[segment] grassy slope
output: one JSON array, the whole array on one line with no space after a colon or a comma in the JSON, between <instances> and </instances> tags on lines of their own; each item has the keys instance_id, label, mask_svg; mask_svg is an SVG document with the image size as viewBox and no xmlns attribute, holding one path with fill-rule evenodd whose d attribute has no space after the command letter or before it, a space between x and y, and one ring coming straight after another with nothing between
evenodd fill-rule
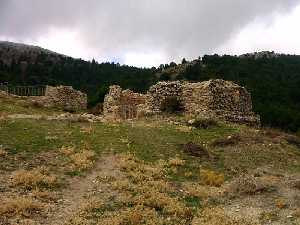
<instances>
[{"instance_id":1,"label":"grassy slope","mask_svg":"<svg viewBox=\"0 0 300 225\"><path fill-rule=\"evenodd\" d=\"M176 196L189 207L193 208L195 219L197 214L208 207L224 206L224 197L217 198L213 197L205 200L200 197L181 193L180 188L193 184L202 188L203 182L199 172L209 169L219 174L224 174L226 182L229 183L242 174L250 173L258 168L266 168L274 173L278 173L284 176L298 176L300 172L300 149L288 143L287 135L279 132L264 130L257 130L242 126L221 124L220 126L207 129L190 129L186 126L171 124L165 121L157 121L153 120L130 122L117 124L72 122L64 121L59 122L54 121L23 119L1 119L0 124L0 145L5 152L0 158L1 179L3 180L4 196L9 195L11 191L24 194L24 190L9 188L9 176L21 169L30 170L44 165L49 172L59 178L59 185L53 190L62 191L65 187L68 192L68 180L75 175L88 175L90 170L84 170L80 167L70 167L74 161L73 156L85 149L93 152L92 159L99 159L103 156L109 154L118 155L124 153L130 153L135 155L137 161L133 163L133 168L123 171L126 182L133 182L135 186L135 191L125 193L144 197L142 190L149 186L139 186L143 183L154 180L160 182L172 184L166 198L170 201ZM183 164L167 167L163 170L165 178L157 180L150 176L142 181L132 181L132 170L141 177L146 174L148 166L159 169L158 163L162 160L167 163L171 159L184 160ZM106 206L100 209L96 207L87 213L87 217L98 220L106 213L121 210L135 208L132 204L109 200L118 206ZM213 157L211 160L203 159L191 156L183 152L182 144L193 142L207 147ZM168 224L188 224L192 221L190 217L186 220L175 214L168 214L163 210L159 217ZM50 112L32 108L27 111L25 106L13 107L10 113L37 113L41 114ZM76 152L72 155L61 154L60 150L62 146L68 146ZM231 144L226 145L229 136L235 137L239 133L239 139ZM80 158L89 162L89 158L84 155L76 155ZM221 140L220 144L216 146L210 145L216 140ZM7 113L10 103L5 106L1 106ZM14 215L5 215L9 218L15 218ZM210 190L210 186L203 186L206 190ZM274 209L272 213L282 215ZM31 193L33 190L26 190L25 193ZM124 194L124 190L116 190ZM103 198L100 194L97 198ZM281 220L276 217L275 221ZM133 162L129 160L128 165ZM135 168L145 168L139 170ZM93 210L98 210L96 214Z\"/></svg>"}]
</instances>

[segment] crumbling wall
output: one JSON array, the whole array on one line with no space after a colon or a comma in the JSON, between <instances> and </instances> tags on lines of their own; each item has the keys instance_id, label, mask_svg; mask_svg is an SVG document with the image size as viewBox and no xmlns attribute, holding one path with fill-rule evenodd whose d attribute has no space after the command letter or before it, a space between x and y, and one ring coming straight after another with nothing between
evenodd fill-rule
<instances>
[{"instance_id":1,"label":"crumbling wall","mask_svg":"<svg viewBox=\"0 0 300 225\"><path fill-rule=\"evenodd\" d=\"M81 92L74 89L70 86L57 86L59 87L46 86L45 96L34 97L30 97L33 101L40 105L44 107L51 107L59 108L63 109L67 111L78 111L83 110L87 108L87 96L86 94Z\"/></svg>"},{"instance_id":2,"label":"crumbling wall","mask_svg":"<svg viewBox=\"0 0 300 225\"><path fill-rule=\"evenodd\" d=\"M129 119L133 119L138 117L138 109L140 105L144 105L146 100L146 96L142 94L136 93L130 90L122 90L121 86L114 85L110 87L109 93L105 96L103 108L103 112L106 119L113 120Z\"/></svg>"},{"instance_id":3,"label":"crumbling wall","mask_svg":"<svg viewBox=\"0 0 300 225\"><path fill-rule=\"evenodd\" d=\"M254 114L252 110L252 106L251 95L245 88L238 85L230 81L225 81L220 79L216 79L198 83L186 83L183 87L182 96L182 100L184 104L185 113L189 115L195 115L205 117L217 118L230 121L250 124L252 125L259 124L259 117Z\"/></svg>"}]
</instances>

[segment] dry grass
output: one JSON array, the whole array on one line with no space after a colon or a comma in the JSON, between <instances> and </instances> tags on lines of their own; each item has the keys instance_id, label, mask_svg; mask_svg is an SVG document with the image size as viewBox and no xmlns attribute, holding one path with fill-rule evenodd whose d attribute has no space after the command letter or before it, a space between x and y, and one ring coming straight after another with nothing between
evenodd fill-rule
<instances>
[{"instance_id":1,"label":"dry grass","mask_svg":"<svg viewBox=\"0 0 300 225\"><path fill-rule=\"evenodd\" d=\"M94 163L94 162L93 158L95 157L95 153L93 151L87 150L82 150L81 152L75 153L71 155L70 154L70 158L72 162L71 168L79 170L84 170L93 167Z\"/></svg>"},{"instance_id":2,"label":"dry grass","mask_svg":"<svg viewBox=\"0 0 300 225\"><path fill-rule=\"evenodd\" d=\"M0 215L4 217L8 217L19 216L28 217L43 210L44 209L44 205L31 198L26 197L14 197L16 198L11 198L3 199L0 206Z\"/></svg>"},{"instance_id":3,"label":"dry grass","mask_svg":"<svg viewBox=\"0 0 300 225\"><path fill-rule=\"evenodd\" d=\"M92 133L94 129L92 125L88 126L81 127L80 132L86 134L92 134Z\"/></svg>"},{"instance_id":4,"label":"dry grass","mask_svg":"<svg viewBox=\"0 0 300 225\"><path fill-rule=\"evenodd\" d=\"M258 224L252 221L249 221L245 219L232 218L225 214L225 212L222 208L216 207L218 208L207 208L202 211L200 215L193 220L192 225L258 225Z\"/></svg>"},{"instance_id":5,"label":"dry grass","mask_svg":"<svg viewBox=\"0 0 300 225\"><path fill-rule=\"evenodd\" d=\"M55 193L47 191L42 191L38 189L37 189L33 191L32 190L32 195L33 197L42 201L48 202L51 201L55 201L59 198L58 197Z\"/></svg>"},{"instance_id":6,"label":"dry grass","mask_svg":"<svg viewBox=\"0 0 300 225\"><path fill-rule=\"evenodd\" d=\"M188 183L183 186L184 191L190 196L194 197L201 198L201 199L209 197L210 194L208 188L206 186L202 186L197 183Z\"/></svg>"},{"instance_id":7,"label":"dry grass","mask_svg":"<svg viewBox=\"0 0 300 225\"><path fill-rule=\"evenodd\" d=\"M219 187L224 184L224 174L218 173L214 171L210 170L201 170L200 173L200 178L202 183L206 185L212 186Z\"/></svg>"},{"instance_id":8,"label":"dry grass","mask_svg":"<svg viewBox=\"0 0 300 225\"><path fill-rule=\"evenodd\" d=\"M162 218L160 218L158 213L154 210L141 205L140 205L129 208L122 210L118 212L113 212L105 213L104 215L104 219L97 225L124 225L122 224L138 225L142 224L149 225L161 225L165 224Z\"/></svg>"},{"instance_id":9,"label":"dry grass","mask_svg":"<svg viewBox=\"0 0 300 225\"><path fill-rule=\"evenodd\" d=\"M167 171L165 167L169 167L169 161L165 162L160 161L156 164L147 164L143 161L137 159L132 155L121 155L120 160L121 169L124 173L125 176L111 183L111 187L123 197L118 200L120 205L127 206L112 212L105 212L99 224L149 224L187 224L193 216L193 210L186 205L178 193L174 195L177 190L168 181L165 174ZM183 161L176 159L171 164L176 167L182 165Z\"/></svg>"},{"instance_id":10,"label":"dry grass","mask_svg":"<svg viewBox=\"0 0 300 225\"><path fill-rule=\"evenodd\" d=\"M11 182L13 186L22 186L29 189L47 187L52 187L57 183L57 179L54 175L49 175L47 171L41 168L37 168L39 169L27 170L21 170L15 171L11 178Z\"/></svg>"},{"instance_id":11,"label":"dry grass","mask_svg":"<svg viewBox=\"0 0 300 225\"><path fill-rule=\"evenodd\" d=\"M284 199L278 199L275 201L275 205L278 209L282 209L287 208L288 204L287 203Z\"/></svg>"},{"instance_id":12,"label":"dry grass","mask_svg":"<svg viewBox=\"0 0 300 225\"><path fill-rule=\"evenodd\" d=\"M59 150L59 152L67 156L69 156L75 153L75 148L72 146L62 146Z\"/></svg>"},{"instance_id":13,"label":"dry grass","mask_svg":"<svg viewBox=\"0 0 300 225\"><path fill-rule=\"evenodd\" d=\"M94 162L95 152L91 151L89 145L86 143L84 143L84 149L77 153L74 146L62 146L59 150L59 152L66 156L70 159L71 163L70 167L71 167L72 170L79 170L79 171L91 168L92 166L93 168Z\"/></svg>"},{"instance_id":14,"label":"dry grass","mask_svg":"<svg viewBox=\"0 0 300 225\"><path fill-rule=\"evenodd\" d=\"M231 182L229 186L228 187L228 191L229 193L238 194L255 194L259 192L265 191L269 186L260 180L260 179L248 174L243 174Z\"/></svg>"},{"instance_id":15,"label":"dry grass","mask_svg":"<svg viewBox=\"0 0 300 225\"><path fill-rule=\"evenodd\" d=\"M0 147L0 157L6 157L8 154L9 153Z\"/></svg>"},{"instance_id":16,"label":"dry grass","mask_svg":"<svg viewBox=\"0 0 300 225\"><path fill-rule=\"evenodd\" d=\"M185 160L180 159L179 157L174 157L176 158L169 159L168 164L170 167L179 167L184 165L185 164Z\"/></svg>"}]
</instances>

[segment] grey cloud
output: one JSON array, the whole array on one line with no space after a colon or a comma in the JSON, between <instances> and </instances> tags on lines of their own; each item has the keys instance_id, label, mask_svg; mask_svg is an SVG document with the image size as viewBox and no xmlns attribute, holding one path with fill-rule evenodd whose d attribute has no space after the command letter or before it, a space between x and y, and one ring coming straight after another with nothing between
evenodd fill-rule
<instances>
[{"instance_id":1,"label":"grey cloud","mask_svg":"<svg viewBox=\"0 0 300 225\"><path fill-rule=\"evenodd\" d=\"M174 58L178 59L182 57L195 57L204 53L211 53L219 46L226 42L242 28L255 19L263 21L268 19L275 13L287 13L300 2L299 0L194 0L90 0L53 0L49 1L37 0L28 0L24 1L14 0L0 0L0 36L15 37L19 39L33 39L46 34L50 28L75 29L80 33L81 41L90 47L97 49L100 55L113 55L122 58L126 52L146 52L150 50L164 51L167 57L166 61Z\"/></svg>"}]
</instances>

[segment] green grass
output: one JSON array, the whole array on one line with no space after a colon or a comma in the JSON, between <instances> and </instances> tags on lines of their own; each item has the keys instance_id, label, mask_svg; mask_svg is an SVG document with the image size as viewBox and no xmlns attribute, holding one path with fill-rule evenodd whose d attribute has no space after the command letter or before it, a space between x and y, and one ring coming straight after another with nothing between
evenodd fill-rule
<instances>
[{"instance_id":1,"label":"green grass","mask_svg":"<svg viewBox=\"0 0 300 225\"><path fill-rule=\"evenodd\" d=\"M204 141L209 141L236 132L236 129L226 126L210 129L198 129L191 132L186 132L178 131L174 125L162 124L158 127L145 126L137 125L133 126L129 123L113 124L108 124L100 123L92 124L81 122L55 121L24 119L15 119L13 120L0 120L0 145L3 145L12 154L22 153L23 157L29 159L35 157L37 154L45 152L57 152L63 145L74 146L78 150L88 146L99 155L105 153L116 153L129 152L133 153L140 159L150 162L154 162L161 159L168 160L166 159L173 158L177 155L188 162L184 167L180 168L176 174L170 174L170 179L179 181L187 179L191 180L198 179L198 174L200 162L199 158L188 156L183 151L181 145L188 142L202 143ZM92 133L87 133L81 132L81 127L88 127L93 126ZM190 178L183 176L187 172L191 172L196 175ZM69 174L73 176L78 174Z\"/></svg>"},{"instance_id":2,"label":"green grass","mask_svg":"<svg viewBox=\"0 0 300 225\"><path fill-rule=\"evenodd\" d=\"M62 113L63 111L58 109L48 108L43 108L35 106L31 104L23 98L6 97L4 98L0 98L0 113L13 114L36 114L51 115L55 113Z\"/></svg>"}]
</instances>

